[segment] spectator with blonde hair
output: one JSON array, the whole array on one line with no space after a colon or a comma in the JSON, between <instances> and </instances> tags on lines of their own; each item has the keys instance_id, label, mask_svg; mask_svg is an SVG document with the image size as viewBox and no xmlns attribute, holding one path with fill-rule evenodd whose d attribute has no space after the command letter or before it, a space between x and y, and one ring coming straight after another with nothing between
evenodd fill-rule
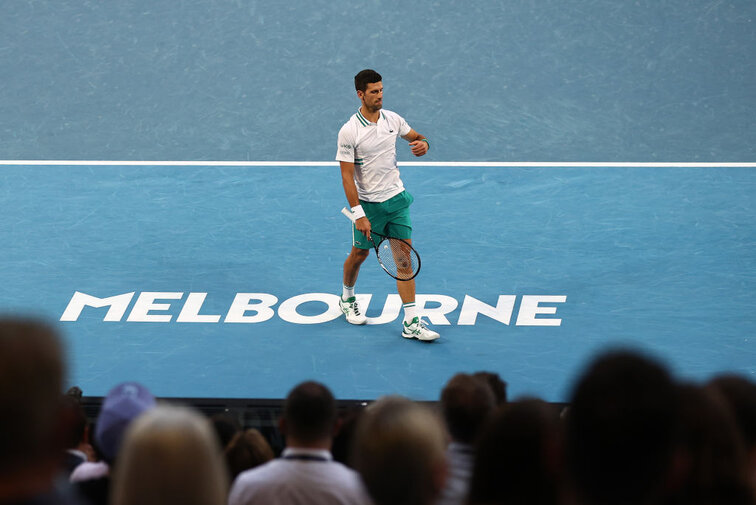
<instances>
[{"instance_id":1,"label":"spectator with blonde hair","mask_svg":"<svg viewBox=\"0 0 756 505\"><path fill-rule=\"evenodd\" d=\"M171 503L186 505L224 505L227 497L228 480L220 448L209 421L202 415L188 408L161 405L143 414L131 424L125 436L113 476L110 504L115 505L161 505Z\"/></svg>"},{"instance_id":2,"label":"spectator with blonde hair","mask_svg":"<svg viewBox=\"0 0 756 505\"><path fill-rule=\"evenodd\" d=\"M442 423L438 416L425 406L397 396L381 398L366 409L358 425L354 447L354 466L361 475L369 493L376 505L430 505L437 499L445 483L447 470L447 463L445 454L446 438Z\"/></svg>"}]
</instances>

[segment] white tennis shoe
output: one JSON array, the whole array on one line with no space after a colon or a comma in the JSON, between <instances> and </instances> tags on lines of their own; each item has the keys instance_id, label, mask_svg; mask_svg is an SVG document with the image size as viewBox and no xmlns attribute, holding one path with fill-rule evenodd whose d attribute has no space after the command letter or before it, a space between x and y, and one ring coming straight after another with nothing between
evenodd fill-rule
<instances>
[{"instance_id":1,"label":"white tennis shoe","mask_svg":"<svg viewBox=\"0 0 756 505\"><path fill-rule=\"evenodd\" d=\"M439 338L440 335L436 332L431 330L425 326L425 322L418 317L415 317L410 323L404 322L403 325L402 337L409 339L416 338L422 341L432 341Z\"/></svg>"},{"instance_id":2,"label":"white tennis shoe","mask_svg":"<svg viewBox=\"0 0 756 505\"><path fill-rule=\"evenodd\" d=\"M361 313L355 297L351 297L345 300L341 297L339 297L339 303L341 310L346 317L347 322L351 324L360 325L366 324L367 320L366 316Z\"/></svg>"}]
</instances>

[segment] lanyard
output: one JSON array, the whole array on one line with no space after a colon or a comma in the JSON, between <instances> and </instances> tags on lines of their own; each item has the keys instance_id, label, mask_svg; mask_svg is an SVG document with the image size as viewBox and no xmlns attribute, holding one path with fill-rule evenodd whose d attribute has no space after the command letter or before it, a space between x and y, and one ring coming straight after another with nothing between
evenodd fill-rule
<instances>
[{"instance_id":1,"label":"lanyard","mask_svg":"<svg viewBox=\"0 0 756 505\"><path fill-rule=\"evenodd\" d=\"M292 460L314 461L317 462L329 462L328 458L321 456L310 455L304 454L290 454L283 457L283 459Z\"/></svg>"}]
</instances>

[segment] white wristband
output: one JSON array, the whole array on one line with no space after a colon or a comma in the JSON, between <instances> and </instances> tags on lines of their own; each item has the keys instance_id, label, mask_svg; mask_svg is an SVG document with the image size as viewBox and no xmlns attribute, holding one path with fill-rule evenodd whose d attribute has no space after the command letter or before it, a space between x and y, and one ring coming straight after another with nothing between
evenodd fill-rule
<instances>
[{"instance_id":1,"label":"white wristband","mask_svg":"<svg viewBox=\"0 0 756 505\"><path fill-rule=\"evenodd\" d=\"M364 210L361 205L358 205L351 208L352 213L355 221L360 218L365 217L365 213Z\"/></svg>"}]
</instances>

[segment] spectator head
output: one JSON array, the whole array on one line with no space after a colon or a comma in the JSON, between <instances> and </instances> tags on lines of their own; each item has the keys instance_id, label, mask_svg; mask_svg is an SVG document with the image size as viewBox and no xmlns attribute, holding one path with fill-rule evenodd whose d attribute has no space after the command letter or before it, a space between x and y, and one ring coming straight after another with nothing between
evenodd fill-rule
<instances>
[{"instance_id":1,"label":"spectator head","mask_svg":"<svg viewBox=\"0 0 756 505\"><path fill-rule=\"evenodd\" d=\"M356 405L346 410L339 416L338 427L336 434L334 438L331 450L334 460L351 467L351 455L354 436L360 418L364 410L364 405Z\"/></svg>"},{"instance_id":2,"label":"spectator head","mask_svg":"<svg viewBox=\"0 0 756 505\"><path fill-rule=\"evenodd\" d=\"M268 442L258 429L251 428L244 431L238 432L232 439L225 449L226 462L227 462L231 480L233 481L237 475L246 470L254 468L275 458L275 456Z\"/></svg>"},{"instance_id":3,"label":"spectator head","mask_svg":"<svg viewBox=\"0 0 756 505\"><path fill-rule=\"evenodd\" d=\"M358 423L353 450L353 467L360 473L368 491L376 505L427 505L433 503L444 486L447 468L445 456L446 438L441 420L428 408L401 397L385 397L377 401L366 409Z\"/></svg>"},{"instance_id":4,"label":"spectator head","mask_svg":"<svg viewBox=\"0 0 756 505\"><path fill-rule=\"evenodd\" d=\"M220 447L224 449L228 447L229 443L242 431L241 425L237 419L228 413L221 413L213 415L210 419L213 427L219 441Z\"/></svg>"},{"instance_id":5,"label":"spectator head","mask_svg":"<svg viewBox=\"0 0 756 505\"><path fill-rule=\"evenodd\" d=\"M485 371L480 371L473 374L475 378L485 381L490 386L495 398L496 404L499 405L506 403L507 399L507 384L497 373Z\"/></svg>"},{"instance_id":6,"label":"spectator head","mask_svg":"<svg viewBox=\"0 0 756 505\"><path fill-rule=\"evenodd\" d=\"M336 402L330 390L322 384L311 381L307 381L300 384L290 391L285 401L282 420L280 424L281 432L287 437L287 445L310 446L330 445L334 433L337 415Z\"/></svg>"},{"instance_id":7,"label":"spectator head","mask_svg":"<svg viewBox=\"0 0 756 505\"><path fill-rule=\"evenodd\" d=\"M62 344L55 330L43 323L29 319L2 317L0 321L0 476L28 467L33 467L61 455L65 443L60 432L61 396L65 370Z\"/></svg>"},{"instance_id":8,"label":"spectator head","mask_svg":"<svg viewBox=\"0 0 756 505\"><path fill-rule=\"evenodd\" d=\"M705 388L692 384L680 385L679 400L679 423L678 474L673 481L680 482L668 504L693 505L725 504L732 505L751 505L755 502L754 489L750 483L745 449L731 409L716 388Z\"/></svg>"},{"instance_id":9,"label":"spectator head","mask_svg":"<svg viewBox=\"0 0 756 505\"><path fill-rule=\"evenodd\" d=\"M77 401L81 401L83 394L83 392L80 387L76 386L72 386L67 390L65 394L77 400Z\"/></svg>"},{"instance_id":10,"label":"spectator head","mask_svg":"<svg viewBox=\"0 0 756 505\"><path fill-rule=\"evenodd\" d=\"M442 390L440 400L442 413L448 430L453 440L468 444L473 444L482 426L495 406L495 399L492 391L487 382L480 380L469 374L460 373L452 377Z\"/></svg>"},{"instance_id":11,"label":"spectator head","mask_svg":"<svg viewBox=\"0 0 756 505\"><path fill-rule=\"evenodd\" d=\"M559 471L561 460L561 424L558 408L539 399L523 399L498 408L484 428L477 443L468 503L475 504L499 505L508 504L555 505L559 500Z\"/></svg>"},{"instance_id":12,"label":"spectator head","mask_svg":"<svg viewBox=\"0 0 756 505\"><path fill-rule=\"evenodd\" d=\"M566 445L567 467L571 472L571 489L579 501L588 504L630 504L649 503L658 497L671 470L676 426L677 391L676 386L666 368L657 361L633 351L618 350L605 353L597 357L577 380L567 415Z\"/></svg>"},{"instance_id":13,"label":"spectator head","mask_svg":"<svg viewBox=\"0 0 756 505\"><path fill-rule=\"evenodd\" d=\"M162 405L150 410L131 423L125 435L113 477L110 502L114 505L162 505L168 503L179 503L183 505L225 505L228 485L228 478L217 438L209 421L199 413L184 407Z\"/></svg>"},{"instance_id":14,"label":"spectator head","mask_svg":"<svg viewBox=\"0 0 756 505\"><path fill-rule=\"evenodd\" d=\"M87 437L88 421L84 409L79 400L67 394L62 396L63 417L64 425L67 429L64 442L65 448L70 449L74 449L87 442Z\"/></svg>"},{"instance_id":15,"label":"spectator head","mask_svg":"<svg viewBox=\"0 0 756 505\"><path fill-rule=\"evenodd\" d=\"M720 393L731 409L749 457L753 477L756 479L756 383L744 376L733 374L723 374L711 379L709 385Z\"/></svg>"},{"instance_id":16,"label":"spectator head","mask_svg":"<svg viewBox=\"0 0 756 505\"><path fill-rule=\"evenodd\" d=\"M97 421L95 432L95 439L97 447L105 460L110 463L114 462L118 453L124 435L130 423L146 411L156 406L156 400L146 387L136 382L125 382L116 386L108 393L103 402Z\"/></svg>"}]
</instances>

